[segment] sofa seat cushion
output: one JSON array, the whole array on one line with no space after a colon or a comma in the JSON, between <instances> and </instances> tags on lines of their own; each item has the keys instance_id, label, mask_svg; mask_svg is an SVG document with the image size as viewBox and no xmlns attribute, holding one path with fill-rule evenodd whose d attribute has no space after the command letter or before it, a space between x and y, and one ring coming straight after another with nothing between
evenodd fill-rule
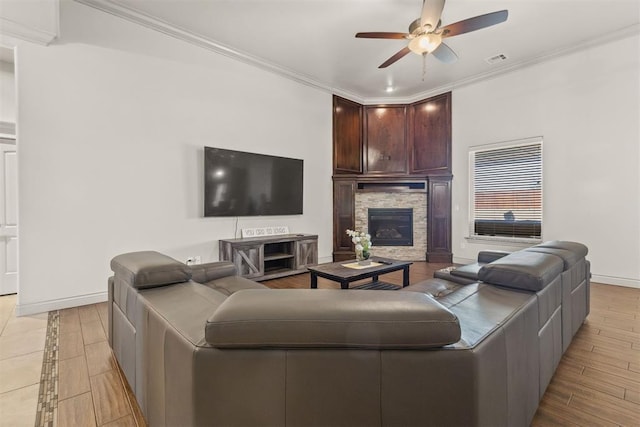
<instances>
[{"instance_id":1,"label":"sofa seat cushion","mask_svg":"<svg viewBox=\"0 0 640 427\"><path fill-rule=\"evenodd\" d=\"M170 286L158 287L146 289L140 292L140 304L147 310L154 311L161 318L165 320L168 327L175 328L182 337L195 346L202 347L211 347L206 343L204 327L207 320L225 300L227 296L207 286L193 281L176 284Z\"/></svg>"},{"instance_id":2,"label":"sofa seat cushion","mask_svg":"<svg viewBox=\"0 0 640 427\"><path fill-rule=\"evenodd\" d=\"M189 281L192 274L190 267L170 257L155 251L142 251L118 255L111 260L111 270L134 288L141 289Z\"/></svg>"},{"instance_id":3,"label":"sofa seat cushion","mask_svg":"<svg viewBox=\"0 0 640 427\"><path fill-rule=\"evenodd\" d=\"M562 259L554 255L535 252L519 251L506 256L484 266L480 269L479 276L480 280L486 283L518 289L537 292L545 287L563 272L564 266Z\"/></svg>"},{"instance_id":4,"label":"sofa seat cushion","mask_svg":"<svg viewBox=\"0 0 640 427\"><path fill-rule=\"evenodd\" d=\"M460 337L460 328L456 316L429 296L416 292L366 290L296 289L268 290L255 289L237 292L230 296L206 322L206 341L217 348L362 348L385 349L424 348L438 347L457 342Z\"/></svg>"},{"instance_id":5,"label":"sofa seat cushion","mask_svg":"<svg viewBox=\"0 0 640 427\"><path fill-rule=\"evenodd\" d=\"M443 297L439 301L458 317L461 330L461 338L458 342L447 348L456 349L469 349L477 347L486 339L493 336L495 331L501 328L515 316L518 316L523 307L531 304L535 305L537 300L536 295L529 292L504 288L480 283L476 283L462 287L457 291ZM534 329L538 328L536 322ZM537 321L537 314L534 319Z\"/></svg>"},{"instance_id":6,"label":"sofa seat cushion","mask_svg":"<svg viewBox=\"0 0 640 427\"><path fill-rule=\"evenodd\" d=\"M238 276L228 276L226 277L222 277L205 283L205 285L210 287L226 295L231 295L239 291L249 289L270 289L265 286L257 282Z\"/></svg>"}]
</instances>

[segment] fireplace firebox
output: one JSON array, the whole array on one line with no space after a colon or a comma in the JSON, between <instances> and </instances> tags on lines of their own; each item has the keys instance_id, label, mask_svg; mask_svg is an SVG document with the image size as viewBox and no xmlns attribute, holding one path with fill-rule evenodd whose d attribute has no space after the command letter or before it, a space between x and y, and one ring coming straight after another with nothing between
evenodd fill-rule
<instances>
[{"instance_id":1,"label":"fireplace firebox","mask_svg":"<svg viewBox=\"0 0 640 427\"><path fill-rule=\"evenodd\" d=\"M413 246L413 208L368 208L368 229L372 242L372 246Z\"/></svg>"}]
</instances>

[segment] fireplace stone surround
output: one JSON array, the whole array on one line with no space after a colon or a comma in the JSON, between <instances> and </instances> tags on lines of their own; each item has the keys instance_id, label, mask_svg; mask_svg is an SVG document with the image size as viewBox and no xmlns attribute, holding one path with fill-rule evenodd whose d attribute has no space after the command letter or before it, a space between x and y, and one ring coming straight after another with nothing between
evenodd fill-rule
<instances>
[{"instance_id":1,"label":"fireplace stone surround","mask_svg":"<svg viewBox=\"0 0 640 427\"><path fill-rule=\"evenodd\" d=\"M393 188L382 188L378 191L355 191L355 226L357 230L365 230L369 232L368 213L368 208L404 208L413 210L413 246L378 246L374 244L371 251L373 255L411 261L424 261L427 250L427 194L426 189L409 191L399 191Z\"/></svg>"}]
</instances>

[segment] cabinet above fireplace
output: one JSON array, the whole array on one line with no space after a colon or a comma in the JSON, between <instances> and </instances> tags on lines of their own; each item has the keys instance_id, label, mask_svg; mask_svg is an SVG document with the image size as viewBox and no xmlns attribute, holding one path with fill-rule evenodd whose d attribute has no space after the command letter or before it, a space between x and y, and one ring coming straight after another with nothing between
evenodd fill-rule
<instances>
[{"instance_id":1,"label":"cabinet above fireplace","mask_svg":"<svg viewBox=\"0 0 640 427\"><path fill-rule=\"evenodd\" d=\"M334 123L333 142L333 171L335 175L346 174L357 174L377 176L386 175L392 176L418 174L423 175L451 175L451 92L427 99L406 105L369 105L365 106L337 96L333 97L333 119Z\"/></svg>"}]
</instances>

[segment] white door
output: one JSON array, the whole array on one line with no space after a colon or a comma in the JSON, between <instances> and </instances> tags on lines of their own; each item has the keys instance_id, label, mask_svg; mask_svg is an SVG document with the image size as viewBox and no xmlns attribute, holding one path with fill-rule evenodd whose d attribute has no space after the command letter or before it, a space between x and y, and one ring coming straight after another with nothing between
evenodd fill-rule
<instances>
[{"instance_id":1,"label":"white door","mask_svg":"<svg viewBox=\"0 0 640 427\"><path fill-rule=\"evenodd\" d=\"M0 152L1 156L0 161L0 295L15 293L17 292L17 259L18 249L17 198L18 194L17 175L17 157L16 144L0 143Z\"/></svg>"}]
</instances>

